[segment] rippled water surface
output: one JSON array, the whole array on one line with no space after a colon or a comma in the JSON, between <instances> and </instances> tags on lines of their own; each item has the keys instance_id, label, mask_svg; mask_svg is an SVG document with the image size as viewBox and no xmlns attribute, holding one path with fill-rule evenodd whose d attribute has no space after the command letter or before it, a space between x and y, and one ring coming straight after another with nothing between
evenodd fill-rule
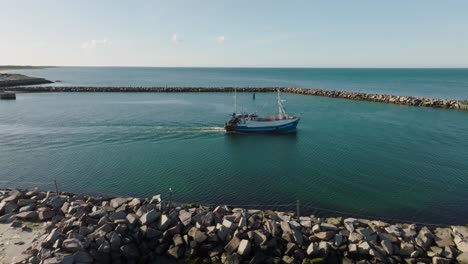
<instances>
[{"instance_id":1,"label":"rippled water surface","mask_svg":"<svg viewBox=\"0 0 468 264\"><path fill-rule=\"evenodd\" d=\"M53 179L57 180L62 190L78 192L144 196L160 193L167 196L169 186L174 190L174 200L191 202L241 204L288 204L300 199L303 210L319 207L350 212L431 222L466 223L468 218L468 116L466 112L402 106L285 94L287 110L302 117L297 135L283 136L256 135L252 136L224 134L222 124L232 110L232 93L189 93L185 94L127 93L45 93L41 94L19 94L17 101L0 101L0 186L34 187L53 188ZM245 109L267 113L275 112L274 94L258 94L253 102L250 94L239 94L238 100Z\"/></svg>"}]
</instances>

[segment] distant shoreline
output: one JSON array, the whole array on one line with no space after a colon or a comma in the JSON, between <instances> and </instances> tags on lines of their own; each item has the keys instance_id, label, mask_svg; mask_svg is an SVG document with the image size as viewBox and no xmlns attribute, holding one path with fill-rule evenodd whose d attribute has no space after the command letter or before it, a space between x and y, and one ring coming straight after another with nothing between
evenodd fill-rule
<instances>
[{"instance_id":1,"label":"distant shoreline","mask_svg":"<svg viewBox=\"0 0 468 264\"><path fill-rule=\"evenodd\" d=\"M29 70L40 69L53 68L57 68L57 66L30 66L8 65L0 65L0 71L15 70Z\"/></svg>"}]
</instances>

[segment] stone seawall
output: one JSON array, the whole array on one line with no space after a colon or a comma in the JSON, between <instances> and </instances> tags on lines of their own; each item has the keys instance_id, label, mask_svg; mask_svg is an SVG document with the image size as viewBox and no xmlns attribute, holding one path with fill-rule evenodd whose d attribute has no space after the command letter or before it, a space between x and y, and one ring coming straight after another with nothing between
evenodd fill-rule
<instances>
[{"instance_id":1,"label":"stone seawall","mask_svg":"<svg viewBox=\"0 0 468 264\"><path fill-rule=\"evenodd\" d=\"M11 227L29 231L32 222L42 222L46 230L27 251L28 257L20 263L159 263L163 257L166 263L400 263L468 263L468 228L463 226L437 227L412 224L392 224L377 220L336 217L320 218L310 215L298 217L294 214L269 210L250 210L225 206L209 207L190 205L172 206L158 195L145 199L129 197L106 198L64 193L45 192L34 189L30 190L0 190L0 222L9 222Z\"/></svg>"},{"instance_id":2,"label":"stone seawall","mask_svg":"<svg viewBox=\"0 0 468 264\"><path fill-rule=\"evenodd\" d=\"M419 97L377 94L373 94L354 92L302 88L286 87L90 87L44 86L38 86L34 87L16 87L10 88L7 90L27 92L233 92L235 89L238 92L254 92L258 93L265 92L274 92L278 89L285 93L308 95L347 99L352 100L377 102L413 106L453 109L468 110L468 102L466 101L426 98Z\"/></svg>"}]
</instances>

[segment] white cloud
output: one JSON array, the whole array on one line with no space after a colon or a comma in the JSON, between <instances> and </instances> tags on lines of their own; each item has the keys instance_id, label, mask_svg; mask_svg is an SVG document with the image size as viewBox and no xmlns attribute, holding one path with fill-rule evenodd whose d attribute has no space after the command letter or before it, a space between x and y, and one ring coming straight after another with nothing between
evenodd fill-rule
<instances>
[{"instance_id":1,"label":"white cloud","mask_svg":"<svg viewBox=\"0 0 468 264\"><path fill-rule=\"evenodd\" d=\"M174 33L171 38L171 40L174 44L178 44L182 42L183 40L182 38L175 33Z\"/></svg>"},{"instance_id":2,"label":"white cloud","mask_svg":"<svg viewBox=\"0 0 468 264\"><path fill-rule=\"evenodd\" d=\"M82 43L81 48L84 49L94 49L99 46L106 46L111 44L111 41L106 38L105 39L97 40L93 40L87 41Z\"/></svg>"},{"instance_id":3,"label":"white cloud","mask_svg":"<svg viewBox=\"0 0 468 264\"><path fill-rule=\"evenodd\" d=\"M219 44L223 44L225 41L225 36L220 36L216 38L216 42Z\"/></svg>"}]
</instances>

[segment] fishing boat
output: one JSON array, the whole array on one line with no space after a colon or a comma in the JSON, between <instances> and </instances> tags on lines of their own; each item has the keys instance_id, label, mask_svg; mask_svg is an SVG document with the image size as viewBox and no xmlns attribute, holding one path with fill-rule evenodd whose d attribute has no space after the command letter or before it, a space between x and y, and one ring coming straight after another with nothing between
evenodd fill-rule
<instances>
[{"instance_id":1,"label":"fishing boat","mask_svg":"<svg viewBox=\"0 0 468 264\"><path fill-rule=\"evenodd\" d=\"M255 113L250 114L246 113L237 114L237 94L235 90L234 100L235 110L230 119L226 121L224 127L227 132L254 133L292 133L296 132L296 128L301 118L295 116L291 116L287 114L283 104L284 100L281 99L279 88L277 91L278 116L260 117Z\"/></svg>"}]
</instances>

